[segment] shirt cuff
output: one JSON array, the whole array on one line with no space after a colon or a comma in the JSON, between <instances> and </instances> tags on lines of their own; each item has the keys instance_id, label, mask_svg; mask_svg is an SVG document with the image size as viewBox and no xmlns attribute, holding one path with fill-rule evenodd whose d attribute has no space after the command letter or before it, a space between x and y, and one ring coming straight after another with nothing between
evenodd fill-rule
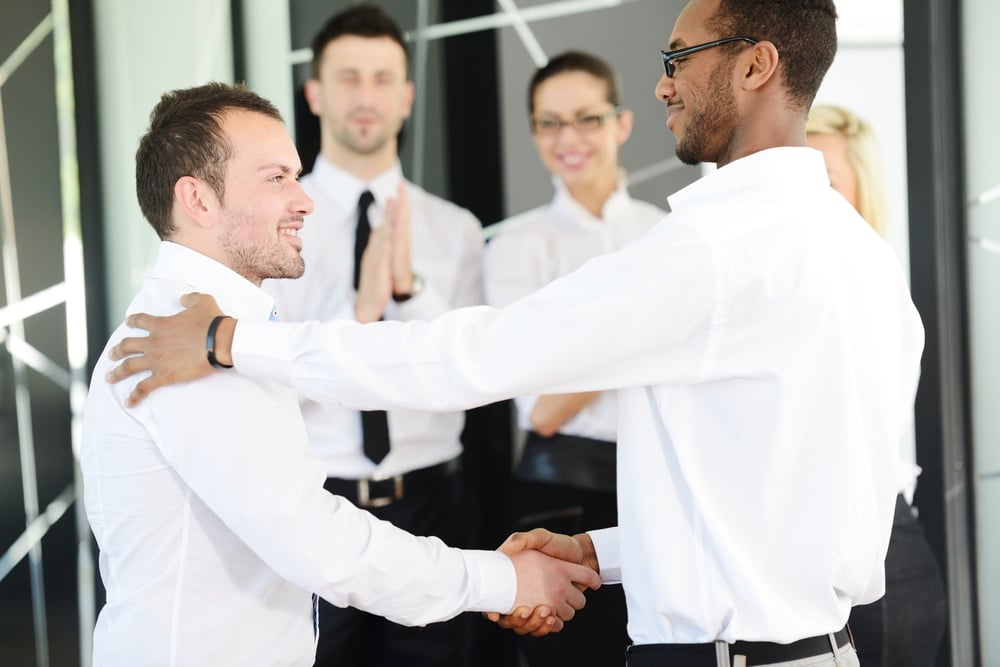
<instances>
[{"instance_id":1,"label":"shirt cuff","mask_svg":"<svg viewBox=\"0 0 1000 667\"><path fill-rule=\"evenodd\" d=\"M515 570L510 558L501 552L480 550L463 550L462 553L470 579L469 588L468 611L508 613L512 611L517 591L517 583Z\"/></svg>"},{"instance_id":2,"label":"shirt cuff","mask_svg":"<svg viewBox=\"0 0 1000 667\"><path fill-rule=\"evenodd\" d=\"M619 532L617 527L588 531L588 533L594 546L600 569L601 583L621 583L621 566Z\"/></svg>"},{"instance_id":3,"label":"shirt cuff","mask_svg":"<svg viewBox=\"0 0 1000 667\"><path fill-rule=\"evenodd\" d=\"M290 323L238 320L234 332L231 347L231 356L237 371L244 375L274 381L281 384L290 384L290 358L287 353L289 348L288 341L289 333L294 325Z\"/></svg>"}]
</instances>

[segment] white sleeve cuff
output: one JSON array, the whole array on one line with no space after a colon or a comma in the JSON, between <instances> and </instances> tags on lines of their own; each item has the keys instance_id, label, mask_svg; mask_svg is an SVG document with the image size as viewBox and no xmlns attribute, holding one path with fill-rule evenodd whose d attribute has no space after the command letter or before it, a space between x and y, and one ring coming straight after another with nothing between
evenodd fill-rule
<instances>
[{"instance_id":1,"label":"white sleeve cuff","mask_svg":"<svg viewBox=\"0 0 1000 667\"><path fill-rule=\"evenodd\" d=\"M593 543L599 564L602 583L621 583L621 569L620 546L617 526L599 530L587 531Z\"/></svg>"},{"instance_id":2,"label":"white sleeve cuff","mask_svg":"<svg viewBox=\"0 0 1000 667\"><path fill-rule=\"evenodd\" d=\"M505 554L495 551L473 550L462 550L462 554L470 576L469 589L468 611L508 613L512 611L517 591L516 573L512 562Z\"/></svg>"}]
</instances>

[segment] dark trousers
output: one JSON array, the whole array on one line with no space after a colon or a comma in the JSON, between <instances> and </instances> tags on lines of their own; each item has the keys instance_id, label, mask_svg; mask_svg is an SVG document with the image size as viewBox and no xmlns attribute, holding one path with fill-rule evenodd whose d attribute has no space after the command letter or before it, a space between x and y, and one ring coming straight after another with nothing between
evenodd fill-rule
<instances>
[{"instance_id":1,"label":"dark trousers","mask_svg":"<svg viewBox=\"0 0 1000 667\"><path fill-rule=\"evenodd\" d=\"M886 592L883 598L873 603L852 608L849 620L859 658L863 667L931 667L936 664L936 655L945 629L946 605L941 573L923 531L904 498L900 496L897 500L894 522L886 559Z\"/></svg>"},{"instance_id":2,"label":"dark trousers","mask_svg":"<svg viewBox=\"0 0 1000 667\"><path fill-rule=\"evenodd\" d=\"M519 649L531 667L586 666L623 665L625 660L625 649L629 642L626 630L626 608L622 586L611 584L594 591L586 591L586 604L560 632L537 638L527 636L518 638ZM617 525L617 501L614 493L585 490L569 486L514 479L511 494L512 530L522 531L540 527L559 533L569 534Z\"/></svg>"},{"instance_id":3,"label":"dark trousers","mask_svg":"<svg viewBox=\"0 0 1000 667\"><path fill-rule=\"evenodd\" d=\"M468 665L471 646L471 625L475 619L469 614L463 614L449 621L418 627L407 627L353 608L339 608L321 600L319 618L320 633L316 661L317 667L451 667ZM384 507L368 509L376 516L417 535L438 537L451 546L465 546L470 536L475 534L477 518L468 499L462 474L458 473L429 483L418 491Z\"/></svg>"}]
</instances>

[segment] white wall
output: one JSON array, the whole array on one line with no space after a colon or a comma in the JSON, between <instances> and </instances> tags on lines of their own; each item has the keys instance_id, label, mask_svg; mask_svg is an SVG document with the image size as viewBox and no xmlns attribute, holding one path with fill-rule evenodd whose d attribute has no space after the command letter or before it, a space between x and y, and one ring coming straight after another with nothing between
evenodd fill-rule
<instances>
[{"instance_id":1,"label":"white wall","mask_svg":"<svg viewBox=\"0 0 1000 667\"><path fill-rule=\"evenodd\" d=\"M105 249L109 285L108 324L113 329L121 320L125 309L147 273L155 256L159 240L140 212L135 195L134 156L138 140L147 128L149 114L163 92L215 80L231 82L233 77L230 4L228 0L173 0L169 2L137 2L133 0L94 0L94 19L97 53L99 106L105 222Z\"/></svg>"}]
</instances>

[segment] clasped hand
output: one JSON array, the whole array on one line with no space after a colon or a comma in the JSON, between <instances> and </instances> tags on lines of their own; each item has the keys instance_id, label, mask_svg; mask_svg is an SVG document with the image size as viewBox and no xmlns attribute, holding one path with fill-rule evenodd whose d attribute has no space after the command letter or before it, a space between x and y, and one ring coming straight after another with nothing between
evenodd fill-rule
<instances>
[{"instance_id":1,"label":"clasped hand","mask_svg":"<svg viewBox=\"0 0 1000 667\"><path fill-rule=\"evenodd\" d=\"M511 535L498 549L510 557L517 573L518 590L513 610L509 614L486 613L488 619L520 635L529 634L537 637L561 630L565 622L571 620L577 610L583 608L585 599L582 591L587 588L595 590L600 586L599 567L592 542L586 533L573 536L557 534L544 529L535 529L530 531Z\"/></svg>"}]
</instances>

